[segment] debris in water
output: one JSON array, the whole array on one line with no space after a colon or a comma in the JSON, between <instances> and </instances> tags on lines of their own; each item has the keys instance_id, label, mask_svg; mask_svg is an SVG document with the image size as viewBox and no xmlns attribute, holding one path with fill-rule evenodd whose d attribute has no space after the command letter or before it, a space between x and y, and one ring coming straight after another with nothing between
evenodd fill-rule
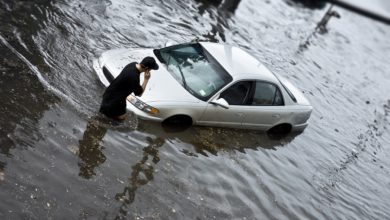
<instances>
[{"instance_id":1,"label":"debris in water","mask_svg":"<svg viewBox=\"0 0 390 220\"><path fill-rule=\"evenodd\" d=\"M123 181L118 178L117 177L117 181L121 183L122 184L124 184L124 181Z\"/></svg>"},{"instance_id":2,"label":"debris in water","mask_svg":"<svg viewBox=\"0 0 390 220\"><path fill-rule=\"evenodd\" d=\"M77 146L71 145L72 146L68 146L68 150L75 155L79 155L79 148Z\"/></svg>"},{"instance_id":3,"label":"debris in water","mask_svg":"<svg viewBox=\"0 0 390 220\"><path fill-rule=\"evenodd\" d=\"M4 181L5 180L5 176L4 172L0 171L0 181Z\"/></svg>"},{"instance_id":4,"label":"debris in water","mask_svg":"<svg viewBox=\"0 0 390 220\"><path fill-rule=\"evenodd\" d=\"M290 64L295 65L297 64L297 62L293 60L290 60Z\"/></svg>"}]
</instances>

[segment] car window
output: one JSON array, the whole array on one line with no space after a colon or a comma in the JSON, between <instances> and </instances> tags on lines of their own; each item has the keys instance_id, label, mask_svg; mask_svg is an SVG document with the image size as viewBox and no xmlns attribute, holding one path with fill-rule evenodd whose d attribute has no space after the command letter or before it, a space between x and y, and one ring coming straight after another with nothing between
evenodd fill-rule
<instances>
[{"instance_id":1,"label":"car window","mask_svg":"<svg viewBox=\"0 0 390 220\"><path fill-rule=\"evenodd\" d=\"M277 88L276 87L276 92L274 101L273 105L280 106L284 105L283 97L282 96L281 91Z\"/></svg>"},{"instance_id":2,"label":"car window","mask_svg":"<svg viewBox=\"0 0 390 220\"><path fill-rule=\"evenodd\" d=\"M273 84L266 82L257 81L255 84L253 99L250 105L261 106L280 105L284 105L283 100L280 90Z\"/></svg>"},{"instance_id":3,"label":"car window","mask_svg":"<svg viewBox=\"0 0 390 220\"><path fill-rule=\"evenodd\" d=\"M188 91L193 95L201 100L206 101L232 80L231 76L200 44L197 43L191 44L178 45L156 50L154 51L159 60L166 65L167 69L174 78Z\"/></svg>"},{"instance_id":4,"label":"car window","mask_svg":"<svg viewBox=\"0 0 390 220\"><path fill-rule=\"evenodd\" d=\"M230 105L244 105L246 104L249 97L249 95L251 87L252 82L248 81L241 81L243 82L238 82L231 86L223 92L221 93L220 98L224 98L229 104Z\"/></svg>"}]
</instances>

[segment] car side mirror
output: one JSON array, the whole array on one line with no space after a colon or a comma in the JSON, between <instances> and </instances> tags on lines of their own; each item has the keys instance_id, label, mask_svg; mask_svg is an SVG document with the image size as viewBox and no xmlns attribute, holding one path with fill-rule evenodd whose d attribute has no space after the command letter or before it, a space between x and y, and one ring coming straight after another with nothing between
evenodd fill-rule
<instances>
[{"instance_id":1,"label":"car side mirror","mask_svg":"<svg viewBox=\"0 0 390 220\"><path fill-rule=\"evenodd\" d=\"M225 99L221 98L214 100L210 102L212 104L222 107L222 108L229 109L229 105L227 101Z\"/></svg>"}]
</instances>

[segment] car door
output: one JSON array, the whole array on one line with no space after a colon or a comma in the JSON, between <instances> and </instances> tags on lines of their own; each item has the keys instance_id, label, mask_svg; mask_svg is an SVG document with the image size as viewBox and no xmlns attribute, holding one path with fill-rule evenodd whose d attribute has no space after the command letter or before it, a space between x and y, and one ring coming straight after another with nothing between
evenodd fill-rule
<instances>
[{"instance_id":1,"label":"car door","mask_svg":"<svg viewBox=\"0 0 390 220\"><path fill-rule=\"evenodd\" d=\"M248 101L245 101L249 98L252 85L253 81L241 81L235 83L220 93L216 98L223 98L227 101L229 105L228 109L222 107L211 103L208 103L205 111L200 120L200 124L207 125L226 127L240 128L241 126L244 115L242 111L242 105Z\"/></svg>"},{"instance_id":2,"label":"car door","mask_svg":"<svg viewBox=\"0 0 390 220\"><path fill-rule=\"evenodd\" d=\"M250 97L247 101L242 107L241 111L243 115L242 122L242 127L250 129L267 129L271 127L287 117L291 114L284 105L282 94L278 86L272 83L263 81L257 81L253 84Z\"/></svg>"}]
</instances>

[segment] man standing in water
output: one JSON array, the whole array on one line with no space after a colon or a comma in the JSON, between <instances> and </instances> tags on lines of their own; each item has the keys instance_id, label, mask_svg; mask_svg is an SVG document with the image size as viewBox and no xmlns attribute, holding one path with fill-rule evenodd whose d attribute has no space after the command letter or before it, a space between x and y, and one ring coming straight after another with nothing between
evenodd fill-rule
<instances>
[{"instance_id":1,"label":"man standing in water","mask_svg":"<svg viewBox=\"0 0 390 220\"><path fill-rule=\"evenodd\" d=\"M137 96L141 96L146 87L151 75L150 74L151 69L156 70L160 68L153 57L146 57L139 63L135 62L128 64L114 80L110 84L105 91L103 95L103 99L101 104L100 111L102 113L108 117L118 120L122 120L126 119L126 99L129 95L133 93ZM144 81L141 87L140 83L140 74L144 72Z\"/></svg>"}]
</instances>

